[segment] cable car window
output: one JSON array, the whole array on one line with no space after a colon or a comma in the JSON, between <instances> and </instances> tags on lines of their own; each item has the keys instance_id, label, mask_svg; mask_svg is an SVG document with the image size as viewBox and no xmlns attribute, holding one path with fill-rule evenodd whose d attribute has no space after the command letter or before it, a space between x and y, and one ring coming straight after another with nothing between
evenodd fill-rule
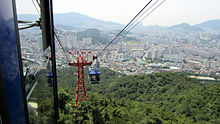
<instances>
[{"instance_id":1,"label":"cable car window","mask_svg":"<svg viewBox=\"0 0 220 124\"><path fill-rule=\"evenodd\" d=\"M56 123L55 113L54 106L54 99L52 83L53 81L52 77L51 64L50 56L51 56L49 45L51 40L49 39L51 36L48 30L50 26L50 21L45 22L45 17L48 21L48 11L45 10L43 14L41 10L38 5L38 1L33 1L29 4L34 9L38 9L37 14L34 18L29 18L23 17L18 14L18 18L19 22L18 22L20 41L21 46L21 50L23 69L24 82L26 94L27 103L29 118L29 122L34 124L49 123L53 124ZM17 4L17 13L19 13L24 6ZM45 6L49 4L44 4L44 9L49 9ZM40 6L43 7L43 2L48 2L48 1L41 1L42 5ZM36 6L33 6L34 3ZM41 27L38 26L41 24ZM42 16L44 15L42 20Z\"/></svg>"},{"instance_id":2,"label":"cable car window","mask_svg":"<svg viewBox=\"0 0 220 124\"><path fill-rule=\"evenodd\" d=\"M53 102L53 87L51 87L52 81L51 77L48 77L48 72L46 68L48 61L46 57L40 56L38 60L36 57L37 56L33 56L32 55L33 59L37 60L37 63L28 62L24 62L27 60L23 60L24 68L24 70L26 70L24 74L25 78L25 87L27 96L26 98L28 103L29 119L30 123L39 123L43 122L44 123L50 121L55 123L55 120L53 116L54 115ZM42 56L42 53L38 53L41 54ZM22 55L25 56L25 54Z\"/></svg>"},{"instance_id":3,"label":"cable car window","mask_svg":"<svg viewBox=\"0 0 220 124\"><path fill-rule=\"evenodd\" d=\"M51 123L55 123L54 110L53 106L54 104L53 97L54 99L53 92L53 87L51 87L52 82L52 78L48 76L48 71L47 66L51 64L51 61L48 61L48 57L46 56L51 56L50 53L50 49L48 49L43 52L42 44L41 39L42 39L41 34L41 30L39 29L27 29L29 30L25 30L19 31L20 35L21 46L22 62L23 66L24 78L25 89L27 96L26 96L30 123L46 123L50 121ZM50 71L51 73L51 68Z\"/></svg>"}]
</instances>

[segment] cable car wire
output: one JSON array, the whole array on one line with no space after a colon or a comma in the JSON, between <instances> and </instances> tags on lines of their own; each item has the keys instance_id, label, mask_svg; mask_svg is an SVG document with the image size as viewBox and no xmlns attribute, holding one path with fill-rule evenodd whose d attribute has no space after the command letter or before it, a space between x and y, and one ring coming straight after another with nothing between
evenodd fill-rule
<instances>
[{"instance_id":1,"label":"cable car wire","mask_svg":"<svg viewBox=\"0 0 220 124\"><path fill-rule=\"evenodd\" d=\"M121 35L124 36L128 33L135 27L139 24L147 17L153 12L162 4L167 0L164 0L159 4L146 15L132 27L123 34ZM118 38L116 42L119 41L122 37L119 37L119 40ZM155 1L155 3L156 3L156 2Z\"/></svg>"},{"instance_id":2,"label":"cable car wire","mask_svg":"<svg viewBox=\"0 0 220 124\"><path fill-rule=\"evenodd\" d=\"M144 6L145 7L141 9L141 12L140 10L136 16L135 14L135 18L134 16L131 21L117 34L104 48L100 53L98 53L97 57L101 55L109 46L110 45L111 45L118 36L131 24L135 19L136 18L140 15L143 10L153 1L151 0Z\"/></svg>"},{"instance_id":3,"label":"cable car wire","mask_svg":"<svg viewBox=\"0 0 220 124\"><path fill-rule=\"evenodd\" d=\"M129 25L127 29L128 29L134 25L134 23L138 22L139 19L148 11L160 0L157 0L157 1L153 3L150 7L143 12L140 16L135 19L131 25ZM125 29L124 33L126 31ZM139 22L141 22L140 20Z\"/></svg>"},{"instance_id":4,"label":"cable car wire","mask_svg":"<svg viewBox=\"0 0 220 124\"><path fill-rule=\"evenodd\" d=\"M62 44L61 44L58 34L57 36L57 31L55 27L54 29L54 33L56 40L61 48L65 56L67 61L70 63L70 60L65 51Z\"/></svg>"},{"instance_id":5,"label":"cable car wire","mask_svg":"<svg viewBox=\"0 0 220 124\"><path fill-rule=\"evenodd\" d=\"M40 14L39 10L38 10L36 5L33 0L31 0L38 14ZM38 2L38 4L40 8L40 4Z\"/></svg>"},{"instance_id":6,"label":"cable car wire","mask_svg":"<svg viewBox=\"0 0 220 124\"><path fill-rule=\"evenodd\" d=\"M36 1L39 7L41 7L40 4L41 3L37 0Z\"/></svg>"},{"instance_id":7,"label":"cable car wire","mask_svg":"<svg viewBox=\"0 0 220 124\"><path fill-rule=\"evenodd\" d=\"M144 12L142 15L137 18L138 15L149 5L151 1L134 17L125 27L125 28L124 28L113 38L114 39L110 41L108 45L107 43L107 45L97 56L97 57L101 55L116 39L118 40L117 41L121 39L121 37L119 36L125 35L131 30L135 27L142 21L147 17L154 11L163 3L166 1L164 0L159 4L152 10L139 21L132 27L131 27L135 22L133 22L134 20L136 21L141 18L144 14L152 8L159 0L158 0L145 11ZM130 29L126 31L125 29L126 28L128 28L126 27L130 28ZM126 33L123 32L127 31L126 32ZM132 21L133 23L131 23ZM120 38L118 39L116 38ZM138 19L135 19L136 18Z\"/></svg>"},{"instance_id":8,"label":"cable car wire","mask_svg":"<svg viewBox=\"0 0 220 124\"><path fill-rule=\"evenodd\" d=\"M126 34L135 27L139 24L141 23L139 22L141 22L153 12L167 0L164 0L159 4L152 10L139 21L137 22L139 23L137 23L124 34L125 35Z\"/></svg>"},{"instance_id":9,"label":"cable car wire","mask_svg":"<svg viewBox=\"0 0 220 124\"><path fill-rule=\"evenodd\" d=\"M126 34L129 33L130 30L132 30L134 27L137 26L143 19L140 20L140 21L138 21L146 12L149 11L159 0L156 1L154 4L150 6L148 9L144 11L141 15L141 16L139 16L137 19L135 19L135 21L132 24L128 26L127 30L128 29L127 31L126 30L120 35L124 37ZM118 42L122 37L119 36L118 39L115 42ZM143 17L146 18L146 17ZM129 28L131 28L129 29ZM137 22L137 23L136 23ZM136 23L136 24L135 24ZM135 25L134 24L135 24ZM134 26L133 25L134 25ZM133 27L132 26L133 26Z\"/></svg>"}]
</instances>

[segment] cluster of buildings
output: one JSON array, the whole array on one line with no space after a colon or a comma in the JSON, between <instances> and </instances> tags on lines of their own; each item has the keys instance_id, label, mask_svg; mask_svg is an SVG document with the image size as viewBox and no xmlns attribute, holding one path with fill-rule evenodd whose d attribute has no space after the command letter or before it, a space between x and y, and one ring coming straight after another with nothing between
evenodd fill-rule
<instances>
[{"instance_id":1,"label":"cluster of buildings","mask_svg":"<svg viewBox=\"0 0 220 124\"><path fill-rule=\"evenodd\" d=\"M137 40L126 40L122 38L117 42L112 44L109 48L105 50L102 55L98 58L102 67L107 67L113 70L129 75L141 74L145 74L157 72L170 71L178 71L191 72L199 74L214 75L220 76L220 39L216 38L216 36L219 33L213 32L173 31L167 30L169 31L153 32L147 32L143 34L135 34L135 33L127 35L129 37L133 37ZM83 50L92 51L93 55L99 53L106 45L99 43L95 43L91 41L94 40L90 37L84 37L81 41L77 40L77 32L73 31L63 31L58 34L62 44L66 52L74 50ZM22 50L22 56L30 58L34 56L42 50L41 40L41 36L39 32L21 32ZM57 61L58 65L63 67L68 66L67 64L66 58L62 50L57 45ZM115 36L111 33L105 32L100 34L107 39L111 39Z\"/></svg>"}]
</instances>

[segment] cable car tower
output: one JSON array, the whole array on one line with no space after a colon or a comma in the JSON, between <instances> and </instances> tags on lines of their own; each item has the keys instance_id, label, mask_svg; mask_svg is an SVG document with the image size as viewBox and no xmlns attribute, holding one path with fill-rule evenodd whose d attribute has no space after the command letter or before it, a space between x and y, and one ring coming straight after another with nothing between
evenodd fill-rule
<instances>
[{"instance_id":1,"label":"cable car tower","mask_svg":"<svg viewBox=\"0 0 220 124\"><path fill-rule=\"evenodd\" d=\"M76 95L75 106L77 106L81 103L85 102L87 98L85 86L84 79L84 66L89 65L93 64L92 63L91 61L86 61L85 58L92 52L88 51L90 52L84 51L76 51L72 52L69 52L69 54L70 54L77 60L70 63L69 64L69 65L74 66L78 67L77 68L77 80Z\"/></svg>"}]
</instances>

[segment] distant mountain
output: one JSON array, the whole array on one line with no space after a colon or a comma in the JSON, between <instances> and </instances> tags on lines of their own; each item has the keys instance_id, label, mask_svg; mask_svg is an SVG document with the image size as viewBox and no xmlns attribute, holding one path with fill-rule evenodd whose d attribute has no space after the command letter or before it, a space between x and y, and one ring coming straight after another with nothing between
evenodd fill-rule
<instances>
[{"instance_id":1,"label":"distant mountain","mask_svg":"<svg viewBox=\"0 0 220 124\"><path fill-rule=\"evenodd\" d=\"M107 21L105 21L93 18L88 16L73 12L69 13L61 14L55 14L55 22L56 24L60 24L72 26L77 27L94 28L103 29L101 30L106 29L119 29L124 25L122 25L118 23Z\"/></svg>"},{"instance_id":2,"label":"distant mountain","mask_svg":"<svg viewBox=\"0 0 220 124\"><path fill-rule=\"evenodd\" d=\"M90 28L96 28L102 30L120 30L124 25L122 24L109 21L106 21L94 18L78 13L74 12L69 12L71 13L55 14L54 17L55 25L68 30L74 29L79 30L84 30ZM196 31L201 31L209 29L210 30L219 30L220 32L220 19L218 20L212 20L208 21L198 24L194 25L190 25L186 23L182 23L177 25L175 25L168 27L164 27L156 25L142 26L144 25L139 25L132 31L142 31L142 29L145 30L153 30L158 31L156 30L178 29ZM18 14L18 19L23 20L30 20L34 21L40 18L39 17L38 15L26 14L20 14L19 16Z\"/></svg>"},{"instance_id":3,"label":"distant mountain","mask_svg":"<svg viewBox=\"0 0 220 124\"><path fill-rule=\"evenodd\" d=\"M77 39L78 41L82 41L82 39L86 37L90 37L92 39L92 43L98 43L107 44L109 40L105 37L102 37L101 35L101 31L97 29L87 29L87 30L80 32L77 33Z\"/></svg>"},{"instance_id":4,"label":"distant mountain","mask_svg":"<svg viewBox=\"0 0 220 124\"><path fill-rule=\"evenodd\" d=\"M192 26L186 23L180 23L182 24L175 25L168 28L169 29L181 29L185 30L198 31L202 31L202 29L196 26Z\"/></svg>"},{"instance_id":5,"label":"distant mountain","mask_svg":"<svg viewBox=\"0 0 220 124\"><path fill-rule=\"evenodd\" d=\"M194 25L203 29L209 29L216 30L220 30L220 19L216 20L210 20L196 25Z\"/></svg>"},{"instance_id":6,"label":"distant mountain","mask_svg":"<svg viewBox=\"0 0 220 124\"><path fill-rule=\"evenodd\" d=\"M79 13L73 12L69 13L57 14L54 15L54 19L55 25L59 24L59 26L71 26L77 28L85 29L90 28L97 28L103 30L107 30L111 29L112 30L120 29L124 26L123 25L118 23L107 21L101 20L84 15ZM31 20L33 21L38 19L39 17L38 15L26 14L17 15L20 20Z\"/></svg>"},{"instance_id":7,"label":"distant mountain","mask_svg":"<svg viewBox=\"0 0 220 124\"><path fill-rule=\"evenodd\" d=\"M164 27L157 25L147 25L149 26L144 26L144 28L150 29L153 30L151 29L156 30L160 30L164 29Z\"/></svg>"},{"instance_id":8,"label":"distant mountain","mask_svg":"<svg viewBox=\"0 0 220 124\"><path fill-rule=\"evenodd\" d=\"M75 27L61 24L56 24L55 27L59 29L70 30L79 31L86 30L84 29Z\"/></svg>"},{"instance_id":9,"label":"distant mountain","mask_svg":"<svg viewBox=\"0 0 220 124\"><path fill-rule=\"evenodd\" d=\"M198 31L212 30L216 30L220 31L220 19L218 20L211 20L203 22L199 24L194 25L190 25L186 23L183 23L176 25L168 27L168 29L181 29L185 30Z\"/></svg>"},{"instance_id":10,"label":"distant mountain","mask_svg":"<svg viewBox=\"0 0 220 124\"><path fill-rule=\"evenodd\" d=\"M185 23L180 23L182 24L174 25L168 28L179 28L188 29L192 27L188 24L186 23Z\"/></svg>"}]
</instances>

